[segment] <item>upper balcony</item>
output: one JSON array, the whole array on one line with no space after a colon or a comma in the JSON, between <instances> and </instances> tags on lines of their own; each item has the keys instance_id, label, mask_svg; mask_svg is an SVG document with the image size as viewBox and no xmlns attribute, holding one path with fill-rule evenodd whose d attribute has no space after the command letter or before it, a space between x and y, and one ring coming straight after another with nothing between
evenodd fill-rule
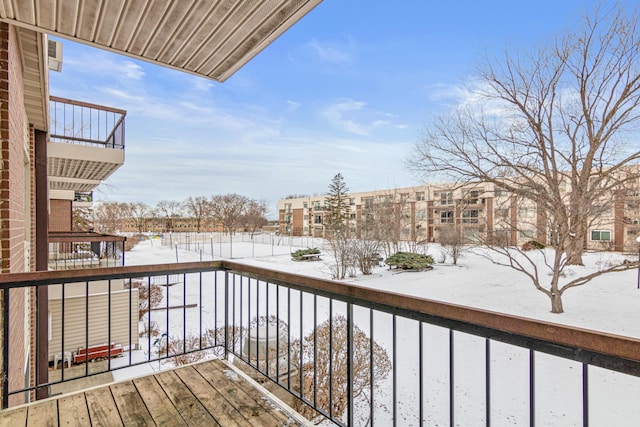
<instances>
[{"instance_id":1,"label":"upper balcony","mask_svg":"<svg viewBox=\"0 0 640 427\"><path fill-rule=\"evenodd\" d=\"M50 139L47 148L49 182L51 190L72 190L78 192L90 192L124 163L125 131L125 121L126 111L109 107L50 96Z\"/></svg>"},{"instance_id":2,"label":"upper balcony","mask_svg":"<svg viewBox=\"0 0 640 427\"><path fill-rule=\"evenodd\" d=\"M25 314L21 306L12 311L12 301L30 289L46 290L58 298L57 305L50 302L49 328L37 328L57 351L36 346L36 384L25 384L23 367L24 355L10 344L23 341L6 327L3 351L3 405L4 409L39 389L50 395L80 389L84 392L0 412L0 421L41 424L67 419L70 411L87 424L105 422L101 417L114 415L119 425L139 420L183 419L188 423L213 418L221 425L282 425L281 421L262 422L251 416L263 415L264 410L247 411L247 395L252 392L236 384L238 376L247 375L259 383L265 398L253 399L251 405L275 395L295 411L318 422L326 419L339 426L436 425L627 425L640 416L635 392L640 386L640 340L536 320L224 261L0 275L4 324ZM89 379L107 375L109 386L96 389ZM204 358L222 358L226 361L191 364ZM122 381L114 383L116 372Z\"/></svg>"}]
</instances>

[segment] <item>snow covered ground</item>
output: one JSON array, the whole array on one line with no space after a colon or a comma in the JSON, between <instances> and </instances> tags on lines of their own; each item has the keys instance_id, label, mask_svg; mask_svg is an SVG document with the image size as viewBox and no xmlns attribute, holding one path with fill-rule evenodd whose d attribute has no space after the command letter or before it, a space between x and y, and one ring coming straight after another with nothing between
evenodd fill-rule
<instances>
[{"instance_id":1,"label":"snow covered ground","mask_svg":"<svg viewBox=\"0 0 640 427\"><path fill-rule=\"evenodd\" d=\"M496 265L476 254L467 252L456 267L446 263L436 265L432 271L400 274L379 266L371 276L358 276L346 281L362 286L543 320L632 337L640 338L640 294L637 269L601 276L584 286L568 290L564 297L565 314L551 314L549 299L534 288L525 276L506 267ZM223 255L233 254L234 261L287 272L329 279L328 254L319 262L295 262L290 259L290 251L303 245L323 247L320 241L298 241L296 245L270 240L258 243L239 237L231 244L202 236L200 245L190 241L190 251L161 245L158 239L144 241L126 254L126 265L136 265L205 260L216 259ZM582 368L580 364L536 353L536 425L562 426L582 425ZM528 351L502 343L491 343L491 406L493 425L520 425L529 423ZM590 425L623 426L639 425L640 407L636 402L640 387L639 379L595 368L589 368ZM484 425L485 390L484 367L484 340L456 333L455 374L456 425ZM425 415L426 425L448 425L449 391L449 364L447 332L443 328L425 327L423 333L426 343L430 343L424 354ZM399 425L418 425L417 406L418 351L416 342L417 330L415 322L398 319L397 348L402 349L397 362L397 406ZM389 425L393 408L390 377L380 387L376 395L376 425ZM587 253L584 267L572 267L567 273L567 280L602 267L620 254L612 253ZM377 326L376 340L390 352L392 336ZM356 311L356 323L368 330L367 315ZM439 258L440 247L434 243L425 250ZM388 323L388 316L376 316L376 325ZM359 411L362 424L367 420ZM297 325L290 325L294 333Z\"/></svg>"}]
</instances>

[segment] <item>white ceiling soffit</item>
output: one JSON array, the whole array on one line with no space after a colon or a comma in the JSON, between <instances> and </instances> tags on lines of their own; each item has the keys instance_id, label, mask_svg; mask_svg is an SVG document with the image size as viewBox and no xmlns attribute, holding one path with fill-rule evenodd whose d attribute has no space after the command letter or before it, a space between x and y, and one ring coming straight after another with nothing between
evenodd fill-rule
<instances>
[{"instance_id":1,"label":"white ceiling soffit","mask_svg":"<svg viewBox=\"0 0 640 427\"><path fill-rule=\"evenodd\" d=\"M223 82L323 0L0 0L0 20L109 50L143 60Z\"/></svg>"},{"instance_id":2,"label":"white ceiling soffit","mask_svg":"<svg viewBox=\"0 0 640 427\"><path fill-rule=\"evenodd\" d=\"M48 85L47 80L48 75L45 64L42 60L44 53L44 40L42 34L25 29L18 29L17 34L20 47L22 54L21 56L23 68L24 96L25 110L30 123L37 129L45 131L48 127L48 114L47 89Z\"/></svg>"}]
</instances>

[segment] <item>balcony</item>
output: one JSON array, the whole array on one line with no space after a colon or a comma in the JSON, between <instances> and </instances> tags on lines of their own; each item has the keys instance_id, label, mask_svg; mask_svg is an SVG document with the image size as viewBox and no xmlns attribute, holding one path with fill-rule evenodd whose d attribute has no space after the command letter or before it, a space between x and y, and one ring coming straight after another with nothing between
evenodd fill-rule
<instances>
[{"instance_id":1,"label":"balcony","mask_svg":"<svg viewBox=\"0 0 640 427\"><path fill-rule=\"evenodd\" d=\"M125 123L126 111L52 96L50 100L50 140L47 146L48 171L51 190L68 190L78 192L90 192L124 163Z\"/></svg>"},{"instance_id":2,"label":"balcony","mask_svg":"<svg viewBox=\"0 0 640 427\"><path fill-rule=\"evenodd\" d=\"M124 266L125 245L126 237L90 232L49 232L48 238L49 246L48 251L49 257L48 264L49 270L62 270L88 268Z\"/></svg>"},{"instance_id":3,"label":"balcony","mask_svg":"<svg viewBox=\"0 0 640 427\"><path fill-rule=\"evenodd\" d=\"M50 314L49 339L59 345L59 356L39 352L35 358L49 364L46 374L35 372L40 381L33 385L24 383L24 372L9 370L15 363L10 343L23 337L12 337L6 325L3 352L3 407L23 402L25 396L42 389L50 394L88 389L91 380L104 375L109 388L92 388L83 395L71 395L3 412L3 419L47 410L41 404L64 409L73 398L82 401L86 411L111 412L114 407L126 412L140 405L152 419L160 409L180 411L175 403L202 408L222 425L234 424L197 399L205 370L238 369L292 409L316 421L327 419L338 425L416 425L521 424L621 425L640 416L634 391L640 388L640 340L518 317L225 261L0 275L0 288L4 291L3 307L4 325L25 313L11 311L11 300L16 291L45 287L61 296L61 311ZM229 376L206 379L217 391L210 399L223 399L231 405L237 393L225 388ZM99 361L85 362L80 349L104 348ZM170 379L196 397L175 398L176 388L163 388ZM117 406L127 395L133 404ZM104 297L99 304L90 298L98 293ZM128 325L124 335L115 331L122 324ZM80 305L66 302L71 294ZM192 364L207 359L220 361ZM80 335L81 345L71 338Z\"/></svg>"}]
</instances>

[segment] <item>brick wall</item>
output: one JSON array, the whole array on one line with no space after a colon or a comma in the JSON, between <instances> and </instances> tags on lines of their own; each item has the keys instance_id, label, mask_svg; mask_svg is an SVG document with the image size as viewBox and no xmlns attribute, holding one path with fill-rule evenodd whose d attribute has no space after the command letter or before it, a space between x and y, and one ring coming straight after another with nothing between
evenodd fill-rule
<instances>
[{"instance_id":1,"label":"brick wall","mask_svg":"<svg viewBox=\"0 0 640 427\"><path fill-rule=\"evenodd\" d=\"M50 202L49 225L49 231L55 231L60 232L62 231L67 232L72 230L72 200L60 200L52 199Z\"/></svg>"},{"instance_id":2,"label":"brick wall","mask_svg":"<svg viewBox=\"0 0 640 427\"><path fill-rule=\"evenodd\" d=\"M27 264L25 258L25 250L31 246L25 243L31 235L26 229L29 221L25 221L29 202L29 166L25 167L25 161L28 161L30 134L25 118L22 63L15 28L0 22L0 137L1 153L0 176L0 273L27 271L31 262ZM10 389L24 387L28 347L30 343L29 334L29 313L26 309L29 299L29 291L22 289L10 290L9 359L9 377ZM12 405L24 402L24 396L13 396L10 401Z\"/></svg>"}]
</instances>

